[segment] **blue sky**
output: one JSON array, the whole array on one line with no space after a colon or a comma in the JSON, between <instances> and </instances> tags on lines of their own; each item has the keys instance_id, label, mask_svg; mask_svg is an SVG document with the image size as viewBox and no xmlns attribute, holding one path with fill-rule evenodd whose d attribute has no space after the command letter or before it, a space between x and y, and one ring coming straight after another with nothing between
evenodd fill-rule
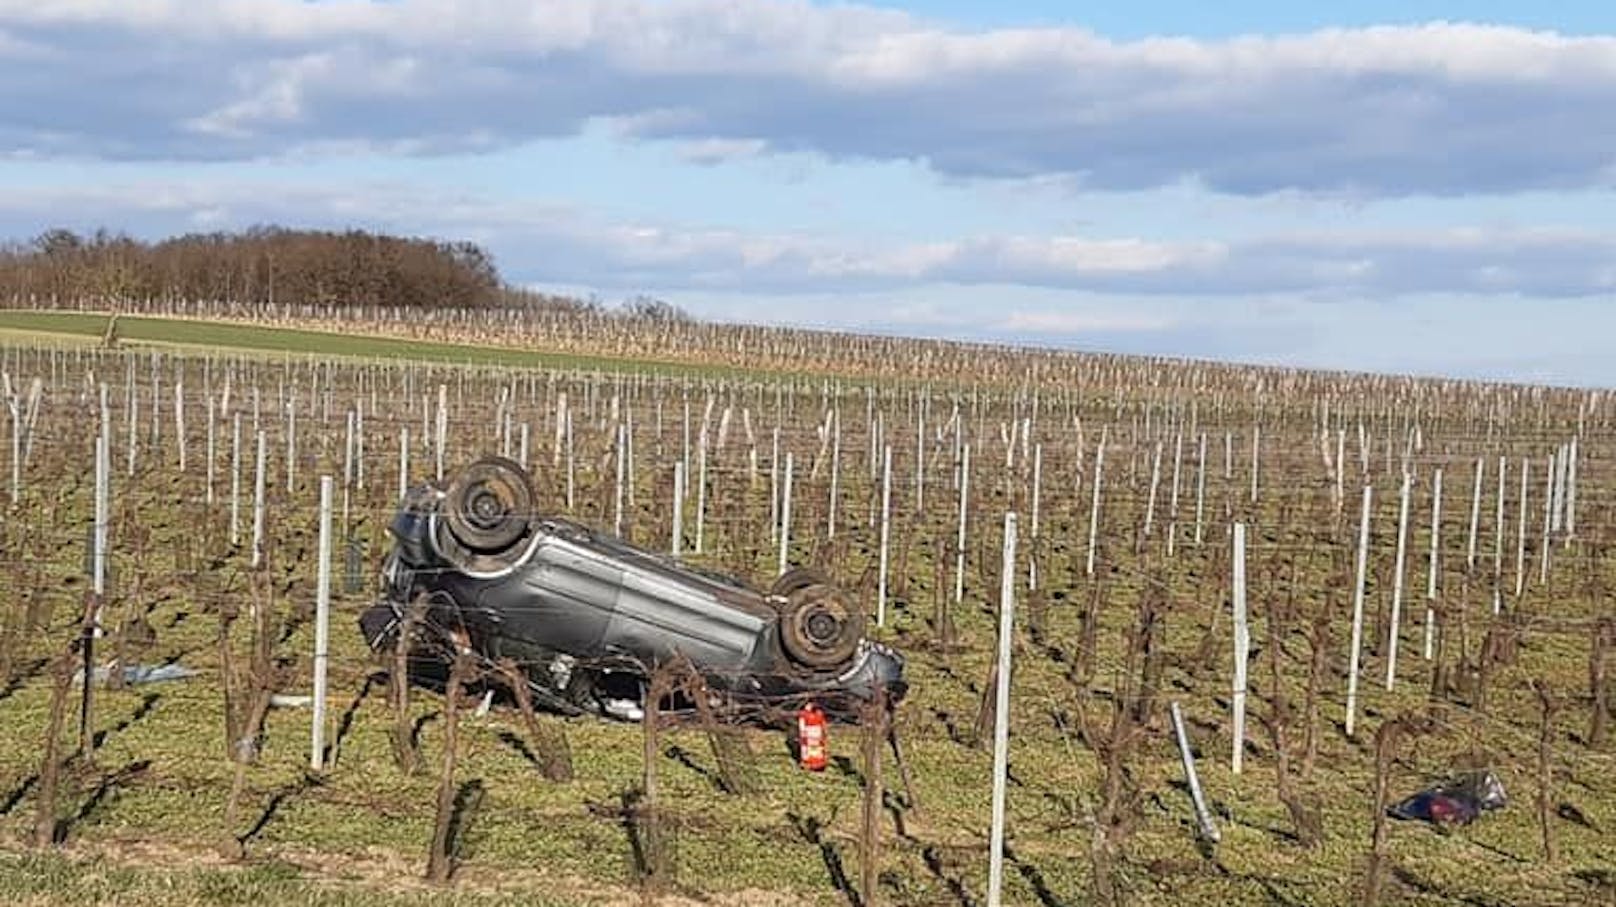
<instances>
[{"instance_id":1,"label":"blue sky","mask_svg":"<svg viewBox=\"0 0 1616 907\"><path fill-rule=\"evenodd\" d=\"M120 229L146 236L275 222L308 227L357 227L472 239L487 245L512 281L614 299L650 292L702 316L1271 363L1616 386L1616 306L1616 10L1600 3L1356 2L1347 7L1273 2L970 3L941 0L864 7L767 0L236 0L214 4L158 0L0 1L0 237L27 238L55 225Z\"/></svg>"}]
</instances>

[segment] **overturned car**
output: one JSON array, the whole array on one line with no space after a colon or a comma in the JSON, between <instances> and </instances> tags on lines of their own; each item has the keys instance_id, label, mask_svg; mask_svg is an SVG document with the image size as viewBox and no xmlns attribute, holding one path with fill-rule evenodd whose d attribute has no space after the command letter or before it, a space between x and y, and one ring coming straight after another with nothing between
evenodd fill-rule
<instances>
[{"instance_id":1,"label":"overturned car","mask_svg":"<svg viewBox=\"0 0 1616 907\"><path fill-rule=\"evenodd\" d=\"M408 642L416 658L468 649L489 668L509 661L520 667L534 702L566 714L598 714L638 721L652 672L677 664L700 675L712 706L733 716L779 714L812 701L833 717L851 721L868 702L900 700L906 690L901 656L864 636L864 611L823 575L799 568L783 574L766 593L732 577L696 568L569 520L536 515L533 485L521 466L506 458L483 458L462 469L449 483L427 483L409 490L389 529L394 541L383 567L384 594L359 620L371 649L391 652L403 626L413 627Z\"/></svg>"}]
</instances>

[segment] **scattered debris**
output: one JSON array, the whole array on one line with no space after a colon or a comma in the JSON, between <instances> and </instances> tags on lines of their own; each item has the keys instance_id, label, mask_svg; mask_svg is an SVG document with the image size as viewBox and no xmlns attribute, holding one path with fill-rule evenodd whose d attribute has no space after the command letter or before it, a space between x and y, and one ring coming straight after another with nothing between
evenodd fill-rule
<instances>
[{"instance_id":1,"label":"scattered debris","mask_svg":"<svg viewBox=\"0 0 1616 907\"><path fill-rule=\"evenodd\" d=\"M313 699L312 695L278 694L271 694L269 704L271 708L306 708L312 705Z\"/></svg>"},{"instance_id":2,"label":"scattered debris","mask_svg":"<svg viewBox=\"0 0 1616 907\"><path fill-rule=\"evenodd\" d=\"M1189 739L1179 703L1172 700L1170 709L1175 735L1191 796L1200 837L1205 843L1216 844L1221 840L1221 835L1207 807L1194 762L1193 748Z\"/></svg>"},{"instance_id":3,"label":"scattered debris","mask_svg":"<svg viewBox=\"0 0 1616 907\"><path fill-rule=\"evenodd\" d=\"M1429 787L1388 808L1388 814L1397 819L1425 821L1441 825L1464 825L1476 819L1482 812L1500 809L1507 805L1507 799L1502 782L1493 772L1479 771L1459 775Z\"/></svg>"},{"instance_id":4,"label":"scattered debris","mask_svg":"<svg viewBox=\"0 0 1616 907\"><path fill-rule=\"evenodd\" d=\"M125 665L122 670L123 683L127 685L135 685L183 680L196 676L199 672L176 663L158 665ZM104 666L94 669L93 678L96 683L105 683L111 675L112 668ZM83 685L83 673L82 669L75 673L73 680L74 685Z\"/></svg>"}]
</instances>

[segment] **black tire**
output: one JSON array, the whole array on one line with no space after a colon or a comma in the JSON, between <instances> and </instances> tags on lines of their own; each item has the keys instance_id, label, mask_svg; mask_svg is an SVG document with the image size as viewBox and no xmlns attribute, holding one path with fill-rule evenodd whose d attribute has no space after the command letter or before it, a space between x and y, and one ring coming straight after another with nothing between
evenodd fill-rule
<instances>
[{"instance_id":1,"label":"black tire","mask_svg":"<svg viewBox=\"0 0 1616 907\"><path fill-rule=\"evenodd\" d=\"M853 657L864 634L865 615L839 589L827 583L797 584L780 607L780 634L782 647L792 660L806 667L818 670L831 669L844 665Z\"/></svg>"},{"instance_id":2,"label":"black tire","mask_svg":"<svg viewBox=\"0 0 1616 907\"><path fill-rule=\"evenodd\" d=\"M822 571L814 568L798 567L786 571L774 582L769 591L769 595L788 598L794 593L811 585L834 585Z\"/></svg>"},{"instance_id":3,"label":"black tire","mask_svg":"<svg viewBox=\"0 0 1616 907\"><path fill-rule=\"evenodd\" d=\"M488 457L470 464L457 474L449 488L442 508L450 534L457 543L473 554L498 555L506 552L530 533L535 497L529 477L519 464L506 458Z\"/></svg>"}]
</instances>

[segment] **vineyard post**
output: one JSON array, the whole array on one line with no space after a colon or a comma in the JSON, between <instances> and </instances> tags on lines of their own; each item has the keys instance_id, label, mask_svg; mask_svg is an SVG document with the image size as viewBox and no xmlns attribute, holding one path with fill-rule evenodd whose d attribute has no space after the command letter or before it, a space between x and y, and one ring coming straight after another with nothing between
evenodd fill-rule
<instances>
[{"instance_id":1,"label":"vineyard post","mask_svg":"<svg viewBox=\"0 0 1616 907\"><path fill-rule=\"evenodd\" d=\"M1256 504L1258 497L1258 484L1261 436L1260 425L1253 425L1253 432L1251 475L1251 485L1250 500L1252 504Z\"/></svg>"},{"instance_id":2,"label":"vineyard post","mask_svg":"<svg viewBox=\"0 0 1616 907\"><path fill-rule=\"evenodd\" d=\"M439 383L438 388L434 430L434 448L436 479L441 482L444 478L445 468L445 452L447 440L447 384ZM570 418L567 426L570 430Z\"/></svg>"},{"instance_id":3,"label":"vineyard post","mask_svg":"<svg viewBox=\"0 0 1616 907\"><path fill-rule=\"evenodd\" d=\"M892 468L891 470L892 455L890 444L883 449L882 484L880 523L880 540L877 603L877 627L884 627L888 584L891 490Z\"/></svg>"},{"instance_id":4,"label":"vineyard post","mask_svg":"<svg viewBox=\"0 0 1616 907\"><path fill-rule=\"evenodd\" d=\"M1547 487L1545 495L1545 503L1540 555L1540 570L1539 585L1547 585L1550 552L1551 526L1554 512L1555 492L1555 484L1558 468L1556 455L1551 453L1548 458L1547 471Z\"/></svg>"},{"instance_id":5,"label":"vineyard post","mask_svg":"<svg viewBox=\"0 0 1616 907\"><path fill-rule=\"evenodd\" d=\"M1237 775L1242 772L1246 717L1247 673L1250 642L1246 598L1246 524L1238 522L1233 525L1233 559L1232 566L1233 596L1234 663L1232 689L1233 726L1231 771Z\"/></svg>"},{"instance_id":6,"label":"vineyard post","mask_svg":"<svg viewBox=\"0 0 1616 907\"><path fill-rule=\"evenodd\" d=\"M683 467L683 474L688 477L691 471L690 454L690 438L691 434L690 423L690 404L687 396L683 403L681 446L680 461Z\"/></svg>"},{"instance_id":7,"label":"vineyard post","mask_svg":"<svg viewBox=\"0 0 1616 907\"><path fill-rule=\"evenodd\" d=\"M839 472L841 441L839 408L833 414L833 430L829 495L827 505L827 540L833 540L835 536L839 490Z\"/></svg>"},{"instance_id":8,"label":"vineyard post","mask_svg":"<svg viewBox=\"0 0 1616 907\"><path fill-rule=\"evenodd\" d=\"M1394 565L1393 590L1388 637L1388 648L1385 685L1388 691L1394 690L1399 637L1399 629L1404 582L1412 474L1405 470L1401 486L1397 545Z\"/></svg>"},{"instance_id":9,"label":"vineyard post","mask_svg":"<svg viewBox=\"0 0 1616 907\"><path fill-rule=\"evenodd\" d=\"M1564 527L1567 545L1575 536L1575 518L1577 495L1578 473L1578 437L1574 436L1570 444L1568 467L1567 495L1565 505Z\"/></svg>"},{"instance_id":10,"label":"vineyard post","mask_svg":"<svg viewBox=\"0 0 1616 907\"><path fill-rule=\"evenodd\" d=\"M1479 523L1485 459L1479 456L1476 462L1471 512L1467 545L1467 569L1474 570L1476 556L1476 546Z\"/></svg>"},{"instance_id":11,"label":"vineyard post","mask_svg":"<svg viewBox=\"0 0 1616 907\"><path fill-rule=\"evenodd\" d=\"M779 460L780 446L780 429L777 425L773 430L770 463L770 537L771 541L777 540L780 517L779 507L780 501L780 464Z\"/></svg>"},{"instance_id":12,"label":"vineyard post","mask_svg":"<svg viewBox=\"0 0 1616 907\"><path fill-rule=\"evenodd\" d=\"M623 532L624 492L626 461L625 426L619 422L617 430L617 437L615 462L616 472L614 496L613 534L621 538ZM700 525L698 521L698 540L700 536Z\"/></svg>"},{"instance_id":13,"label":"vineyard post","mask_svg":"<svg viewBox=\"0 0 1616 907\"><path fill-rule=\"evenodd\" d=\"M1170 496L1167 547L1167 553L1170 558L1173 554L1176 546L1181 480L1181 467L1183 440L1182 428L1180 428L1175 437L1173 470Z\"/></svg>"},{"instance_id":14,"label":"vineyard post","mask_svg":"<svg viewBox=\"0 0 1616 907\"><path fill-rule=\"evenodd\" d=\"M1187 733L1179 702L1175 700L1170 703L1170 711L1176 740L1191 795L1194 810L1200 832L1203 838L1210 843L1217 843L1220 839L1220 834L1208 809L1195 765L1194 755Z\"/></svg>"},{"instance_id":15,"label":"vineyard post","mask_svg":"<svg viewBox=\"0 0 1616 907\"><path fill-rule=\"evenodd\" d=\"M559 468L562 460L565 429L568 408L566 391L562 391L557 395L554 428L554 438L552 448L552 468Z\"/></svg>"},{"instance_id":16,"label":"vineyard post","mask_svg":"<svg viewBox=\"0 0 1616 907\"><path fill-rule=\"evenodd\" d=\"M295 390L288 398L285 408L285 415L287 451L286 458L287 494L293 493L295 486L297 452L296 441L296 425L297 415L295 403L296 395Z\"/></svg>"},{"instance_id":17,"label":"vineyard post","mask_svg":"<svg viewBox=\"0 0 1616 907\"><path fill-rule=\"evenodd\" d=\"M921 405L917 409L917 422L915 476L915 513L924 513L925 419L925 406L923 398Z\"/></svg>"},{"instance_id":18,"label":"vineyard post","mask_svg":"<svg viewBox=\"0 0 1616 907\"><path fill-rule=\"evenodd\" d=\"M671 553L676 557L682 553L683 540L684 480L683 464L682 460L675 460L674 465L673 488L673 508L671 534Z\"/></svg>"},{"instance_id":19,"label":"vineyard post","mask_svg":"<svg viewBox=\"0 0 1616 907\"><path fill-rule=\"evenodd\" d=\"M82 690L80 714L80 745L86 765L93 761L95 746L92 691L94 684L94 643L102 634L102 613L104 608L110 476L110 425L103 405L101 429L95 440L94 490L92 541L92 586L82 630ZM108 681L110 685L112 670L123 671L123 664L113 664L108 672Z\"/></svg>"},{"instance_id":20,"label":"vineyard post","mask_svg":"<svg viewBox=\"0 0 1616 907\"><path fill-rule=\"evenodd\" d=\"M95 458L94 540L93 591L97 598L97 612L95 622L99 636L101 601L105 594L105 586L110 505L110 443L111 427L105 406L106 387L102 384L101 430L96 437ZM85 685L89 685L89 678L86 674Z\"/></svg>"},{"instance_id":21,"label":"vineyard post","mask_svg":"<svg viewBox=\"0 0 1616 907\"><path fill-rule=\"evenodd\" d=\"M343 474L343 499L342 524L346 533L350 520L352 491L354 487L356 459L356 411L351 406L345 413L345 426L343 448L344 453Z\"/></svg>"},{"instance_id":22,"label":"vineyard post","mask_svg":"<svg viewBox=\"0 0 1616 907\"><path fill-rule=\"evenodd\" d=\"M963 594L968 508L970 469L970 454L971 446L968 442L962 445L960 467L958 525L956 549L954 600L957 604L962 602Z\"/></svg>"},{"instance_id":23,"label":"vineyard post","mask_svg":"<svg viewBox=\"0 0 1616 907\"><path fill-rule=\"evenodd\" d=\"M231 489L230 532L230 544L234 547L240 544L241 439L242 433L242 422L240 413L234 413L232 419Z\"/></svg>"},{"instance_id":24,"label":"vineyard post","mask_svg":"<svg viewBox=\"0 0 1616 907\"><path fill-rule=\"evenodd\" d=\"M209 506L210 514L215 500L216 452L215 401L210 393L206 397L206 436L205 503Z\"/></svg>"},{"instance_id":25,"label":"vineyard post","mask_svg":"<svg viewBox=\"0 0 1616 907\"><path fill-rule=\"evenodd\" d=\"M1334 505L1338 520L1344 505L1345 445L1346 429L1338 429L1337 438Z\"/></svg>"},{"instance_id":26,"label":"vineyard post","mask_svg":"<svg viewBox=\"0 0 1616 907\"><path fill-rule=\"evenodd\" d=\"M185 384L183 380L175 379L174 384L174 446L179 449L180 472L185 472Z\"/></svg>"},{"instance_id":27,"label":"vineyard post","mask_svg":"<svg viewBox=\"0 0 1616 907\"><path fill-rule=\"evenodd\" d=\"M1028 590L1036 590L1038 581L1037 572L1037 563L1035 555L1038 550L1037 542L1040 528L1040 517L1042 462L1042 444L1034 445L1033 460L1033 483L1031 501L1030 540L1028 562Z\"/></svg>"},{"instance_id":28,"label":"vineyard post","mask_svg":"<svg viewBox=\"0 0 1616 907\"><path fill-rule=\"evenodd\" d=\"M784 479L780 512L778 572L783 574L787 570L790 539L791 519L792 519L791 508L793 494L794 460L794 453L788 450L785 457Z\"/></svg>"},{"instance_id":29,"label":"vineyard post","mask_svg":"<svg viewBox=\"0 0 1616 907\"><path fill-rule=\"evenodd\" d=\"M1503 548L1505 533L1507 462L1507 456L1500 456L1498 464L1498 480L1494 535L1494 578L1501 586Z\"/></svg>"},{"instance_id":30,"label":"vineyard post","mask_svg":"<svg viewBox=\"0 0 1616 907\"><path fill-rule=\"evenodd\" d=\"M1437 596L1440 565L1440 544L1439 537L1442 501L1443 471L1440 467L1434 471L1428 578L1424 627L1423 658L1428 661L1433 657L1435 612L1433 604Z\"/></svg>"},{"instance_id":31,"label":"vineyard post","mask_svg":"<svg viewBox=\"0 0 1616 907\"><path fill-rule=\"evenodd\" d=\"M1565 483L1566 464L1568 444L1561 444L1551 458L1552 466L1550 485L1550 518L1547 531L1555 533L1560 531L1562 523L1563 504Z\"/></svg>"},{"instance_id":32,"label":"vineyard post","mask_svg":"<svg viewBox=\"0 0 1616 907\"><path fill-rule=\"evenodd\" d=\"M758 453L756 439L750 415L750 407L743 408L743 426L747 437L748 449L748 489L755 488L758 480ZM660 411L660 400L658 406Z\"/></svg>"},{"instance_id":33,"label":"vineyard post","mask_svg":"<svg viewBox=\"0 0 1616 907\"><path fill-rule=\"evenodd\" d=\"M1143 534L1147 539L1152 535L1158 490L1161 473L1161 464L1163 452L1163 442L1158 440L1155 447L1150 484L1148 494Z\"/></svg>"},{"instance_id":34,"label":"vineyard post","mask_svg":"<svg viewBox=\"0 0 1616 907\"><path fill-rule=\"evenodd\" d=\"M705 552L705 512L707 504L708 464L708 432L705 424L700 433L698 445L698 468L695 534L695 553L700 554Z\"/></svg>"},{"instance_id":35,"label":"vineyard post","mask_svg":"<svg viewBox=\"0 0 1616 907\"><path fill-rule=\"evenodd\" d=\"M564 424L566 469L565 484L565 493L566 507L569 514L573 512L575 504L575 467L574 444L574 415L570 408L566 410Z\"/></svg>"},{"instance_id":36,"label":"vineyard post","mask_svg":"<svg viewBox=\"0 0 1616 907\"><path fill-rule=\"evenodd\" d=\"M9 373L5 373L0 379L3 380L5 398L12 425L11 473L10 492L11 501L14 505L20 501L22 436L20 402L13 388Z\"/></svg>"},{"instance_id":37,"label":"vineyard post","mask_svg":"<svg viewBox=\"0 0 1616 907\"><path fill-rule=\"evenodd\" d=\"M995 706L992 806L990 841L990 863L987 907L1000 907L1003 878L1006 790L1008 763L1011 670L1015 561L1017 538L1017 515L1011 511L1005 515L1000 609L998 635Z\"/></svg>"},{"instance_id":38,"label":"vineyard post","mask_svg":"<svg viewBox=\"0 0 1616 907\"><path fill-rule=\"evenodd\" d=\"M1347 683L1345 731L1348 737L1353 736L1354 732L1362 642L1362 635L1368 555L1369 533L1371 512L1372 486L1366 484L1363 491L1361 518L1356 568L1356 573Z\"/></svg>"},{"instance_id":39,"label":"vineyard post","mask_svg":"<svg viewBox=\"0 0 1616 907\"><path fill-rule=\"evenodd\" d=\"M1528 498L1530 459L1523 457L1521 463L1521 477L1517 513L1518 528L1515 573L1516 580L1515 595L1518 599L1523 593L1525 577L1525 547L1528 528Z\"/></svg>"},{"instance_id":40,"label":"vineyard post","mask_svg":"<svg viewBox=\"0 0 1616 907\"><path fill-rule=\"evenodd\" d=\"M353 481L357 489L362 492L365 488L365 445L366 435L364 415L363 397L356 401L354 410L355 420L355 430L353 454L354 458L354 468Z\"/></svg>"},{"instance_id":41,"label":"vineyard post","mask_svg":"<svg viewBox=\"0 0 1616 907\"><path fill-rule=\"evenodd\" d=\"M139 395L136 389L133 372L133 360L131 366L129 374L128 403L128 423L126 431L126 471L129 476L133 476L136 468L137 454L138 416Z\"/></svg>"},{"instance_id":42,"label":"vineyard post","mask_svg":"<svg viewBox=\"0 0 1616 907\"><path fill-rule=\"evenodd\" d=\"M1206 433L1201 433L1199 442L1195 515L1196 513L1194 540L1197 548L1204 542L1204 513L1206 452L1207 438Z\"/></svg>"},{"instance_id":43,"label":"vineyard post","mask_svg":"<svg viewBox=\"0 0 1616 907\"><path fill-rule=\"evenodd\" d=\"M408 425L403 425L400 430L398 470L398 483L397 495L399 500L405 498L408 488L410 436Z\"/></svg>"},{"instance_id":44,"label":"vineyard post","mask_svg":"<svg viewBox=\"0 0 1616 907\"><path fill-rule=\"evenodd\" d=\"M257 461L256 465L251 565L255 569L262 565L264 552L264 533L265 529L267 438L265 433L261 428L257 433Z\"/></svg>"},{"instance_id":45,"label":"vineyard post","mask_svg":"<svg viewBox=\"0 0 1616 907\"><path fill-rule=\"evenodd\" d=\"M512 415L506 404L508 399L507 388L502 388L501 398L496 409L496 433L498 437L500 448L500 456L510 458L512 454L511 448L513 440L512 423Z\"/></svg>"},{"instance_id":46,"label":"vineyard post","mask_svg":"<svg viewBox=\"0 0 1616 907\"><path fill-rule=\"evenodd\" d=\"M155 456L161 452L158 446L160 439L160 406L161 402L160 387L159 364L158 356L154 355L151 359L151 415L149 439L148 445L153 451Z\"/></svg>"},{"instance_id":47,"label":"vineyard post","mask_svg":"<svg viewBox=\"0 0 1616 907\"><path fill-rule=\"evenodd\" d=\"M1086 575L1092 577L1094 573L1098 532L1098 525L1105 447L1107 430L1103 428L1095 459L1095 471L1093 487L1086 568Z\"/></svg>"},{"instance_id":48,"label":"vineyard post","mask_svg":"<svg viewBox=\"0 0 1616 907\"><path fill-rule=\"evenodd\" d=\"M330 608L332 499L333 495L333 477L324 474L320 479L317 567L317 587L313 665L310 769L315 772L324 771Z\"/></svg>"}]
</instances>

